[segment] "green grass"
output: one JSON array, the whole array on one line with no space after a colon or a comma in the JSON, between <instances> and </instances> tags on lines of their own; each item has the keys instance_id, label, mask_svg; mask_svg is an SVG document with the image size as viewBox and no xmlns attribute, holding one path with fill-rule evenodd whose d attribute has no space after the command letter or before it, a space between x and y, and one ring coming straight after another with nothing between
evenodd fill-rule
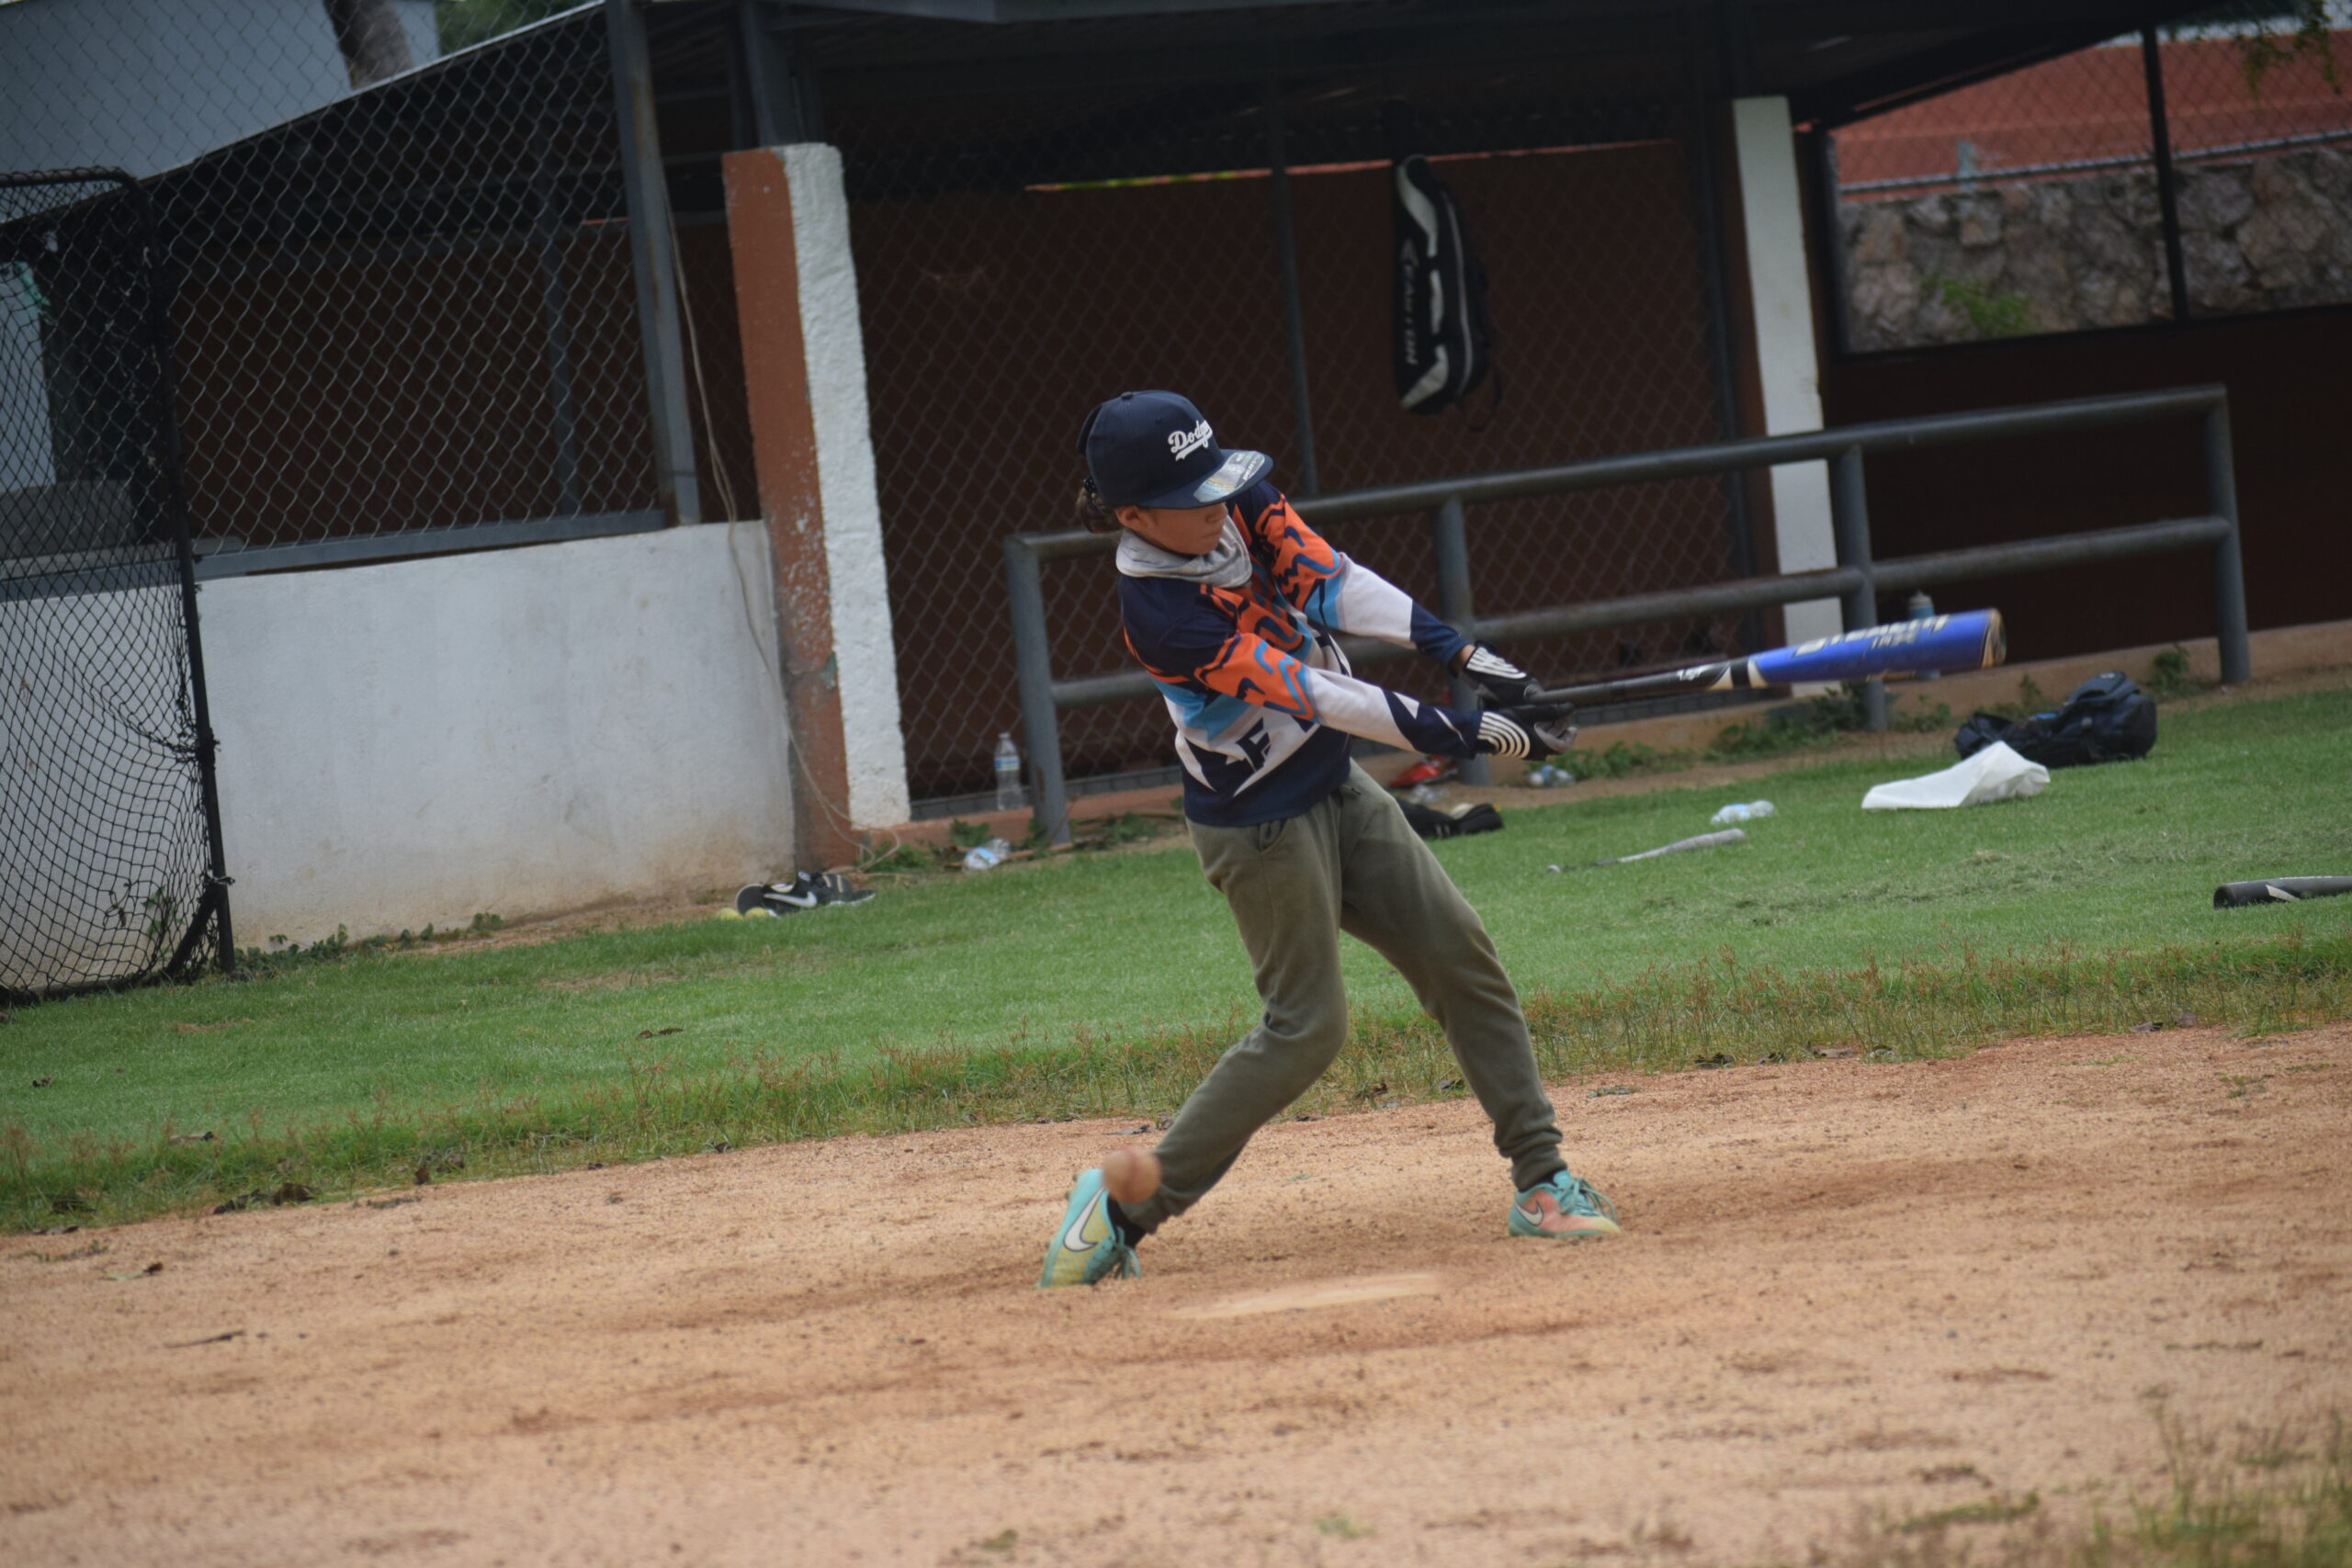
<instances>
[{"instance_id":1,"label":"green grass","mask_svg":"<svg viewBox=\"0 0 2352 1568\"><path fill-rule=\"evenodd\" d=\"M2094 1502L2087 1520L2076 1527L2053 1524L2034 1493L2014 1501L2002 1495L1895 1523L1883 1520L1864 1524L1850 1540L1811 1553L1809 1568L2342 1568L2352 1562L2352 1430L2340 1413L2305 1431L2269 1433L2269 1448L2257 1453L2197 1432L2157 1401L2150 1409L2164 1436L2167 1484L2154 1497L2133 1495L2116 1507Z\"/></svg>"},{"instance_id":2,"label":"green grass","mask_svg":"<svg viewBox=\"0 0 2352 1568\"><path fill-rule=\"evenodd\" d=\"M326 1192L399 1178L418 1160L465 1157L467 1170L524 1169L783 1137L1016 1116L1149 1111L1170 1106L1251 1012L1254 998L1229 918L1181 841L903 883L864 908L767 922L705 921L525 946L440 943L288 965L254 978L78 998L22 1010L0 1032L0 1224L40 1224L61 1200L107 1218L301 1184ZM1582 872L1547 871L1702 832L1712 810L1760 786L1674 789L1512 813L1507 831L1440 845L1438 852L1484 916L1523 992L1550 1070L1670 1066L1841 1045L1922 1055L2002 1032L2117 1026L2181 1011L2261 1027L2352 1012L2352 899L2222 913L2208 907L2216 882L2267 873L2330 872L2352 862L2344 780L2352 777L2352 692L2167 714L2165 738L2147 762L2061 773L2039 799L1951 813L1860 813L1866 786L1931 764L1853 757L1769 782L1780 810L1737 848ZM1386 1080L1397 1096L1451 1092L1442 1051L1402 983L1364 949L1348 955L1360 1035L1322 1103L1340 1104Z\"/></svg>"}]
</instances>

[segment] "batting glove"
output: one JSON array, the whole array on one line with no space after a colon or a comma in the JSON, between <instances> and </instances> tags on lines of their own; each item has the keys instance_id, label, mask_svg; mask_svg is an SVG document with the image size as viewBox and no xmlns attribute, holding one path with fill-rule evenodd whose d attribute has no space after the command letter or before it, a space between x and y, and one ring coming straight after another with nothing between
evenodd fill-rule
<instances>
[{"instance_id":1,"label":"batting glove","mask_svg":"<svg viewBox=\"0 0 2352 1568\"><path fill-rule=\"evenodd\" d=\"M1577 728L1570 720L1572 704L1536 704L1487 710L1479 716L1477 743L1482 754L1538 761L1562 752L1572 746Z\"/></svg>"},{"instance_id":2,"label":"batting glove","mask_svg":"<svg viewBox=\"0 0 2352 1568\"><path fill-rule=\"evenodd\" d=\"M1540 689L1538 682L1486 644L1475 643L1468 645L1464 657L1455 672L1466 677L1480 689L1488 704L1501 708L1529 703Z\"/></svg>"}]
</instances>

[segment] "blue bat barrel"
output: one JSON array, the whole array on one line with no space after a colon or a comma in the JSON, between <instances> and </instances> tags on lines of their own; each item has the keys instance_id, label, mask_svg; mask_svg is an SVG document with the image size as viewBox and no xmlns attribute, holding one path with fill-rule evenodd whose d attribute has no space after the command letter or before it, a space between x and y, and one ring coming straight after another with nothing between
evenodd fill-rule
<instances>
[{"instance_id":1,"label":"blue bat barrel","mask_svg":"<svg viewBox=\"0 0 2352 1568\"><path fill-rule=\"evenodd\" d=\"M1784 685L1858 680L1864 677L1990 668L2006 658L2006 640L1999 611L1981 610L1878 626L1758 654L1748 661L1751 681L1757 685Z\"/></svg>"}]
</instances>

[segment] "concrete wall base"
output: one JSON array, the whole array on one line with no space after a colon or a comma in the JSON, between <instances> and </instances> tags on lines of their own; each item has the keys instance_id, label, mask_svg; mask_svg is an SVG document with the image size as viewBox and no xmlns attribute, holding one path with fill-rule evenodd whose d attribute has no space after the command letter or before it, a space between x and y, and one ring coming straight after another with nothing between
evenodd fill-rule
<instances>
[{"instance_id":1,"label":"concrete wall base","mask_svg":"<svg viewBox=\"0 0 2352 1568\"><path fill-rule=\"evenodd\" d=\"M775 672L771 565L764 526L746 522L339 570L228 579L207 585L199 598L235 925L241 944L455 925L484 910L508 916L748 881L790 864L791 786L784 699Z\"/></svg>"}]
</instances>

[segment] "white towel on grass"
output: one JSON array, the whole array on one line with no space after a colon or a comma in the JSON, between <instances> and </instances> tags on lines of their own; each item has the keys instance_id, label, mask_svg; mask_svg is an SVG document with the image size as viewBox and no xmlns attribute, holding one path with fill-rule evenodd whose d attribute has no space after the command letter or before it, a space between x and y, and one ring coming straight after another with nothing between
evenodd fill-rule
<instances>
[{"instance_id":1,"label":"white towel on grass","mask_svg":"<svg viewBox=\"0 0 2352 1568\"><path fill-rule=\"evenodd\" d=\"M1867 792L1861 806L1867 810L1957 807L2006 799L2030 797L2047 786L2050 776L2047 768L2026 759L2004 742L1996 742L1951 767L1922 776L1879 784Z\"/></svg>"}]
</instances>

